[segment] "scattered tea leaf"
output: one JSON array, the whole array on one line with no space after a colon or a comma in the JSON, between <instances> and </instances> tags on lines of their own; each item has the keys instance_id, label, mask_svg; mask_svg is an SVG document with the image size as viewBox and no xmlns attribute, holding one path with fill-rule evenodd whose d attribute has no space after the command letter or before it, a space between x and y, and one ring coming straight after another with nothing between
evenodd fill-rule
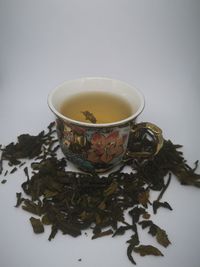
<instances>
[{"instance_id":1,"label":"scattered tea leaf","mask_svg":"<svg viewBox=\"0 0 200 267\"><path fill-rule=\"evenodd\" d=\"M2 145L0 145L0 176L2 174L3 170L3 161L1 149Z\"/></svg>"},{"instance_id":2,"label":"scattered tea leaf","mask_svg":"<svg viewBox=\"0 0 200 267\"><path fill-rule=\"evenodd\" d=\"M114 232L113 237L119 235L124 235L124 233L128 230L132 229L134 228L130 225L126 226L121 226Z\"/></svg>"},{"instance_id":3,"label":"scattered tea leaf","mask_svg":"<svg viewBox=\"0 0 200 267\"><path fill-rule=\"evenodd\" d=\"M139 221L140 216L146 213L146 210L144 208L138 207L137 206L135 207L129 211L129 214L132 218L134 223Z\"/></svg>"},{"instance_id":4,"label":"scattered tea leaf","mask_svg":"<svg viewBox=\"0 0 200 267\"><path fill-rule=\"evenodd\" d=\"M43 211L43 208L40 203L36 204L36 203L28 199L24 199L23 202L22 208L27 211L34 214L39 216L42 215Z\"/></svg>"},{"instance_id":5,"label":"scattered tea leaf","mask_svg":"<svg viewBox=\"0 0 200 267\"><path fill-rule=\"evenodd\" d=\"M118 185L117 181L115 179L110 185L107 189L106 187L106 190L104 192L105 196L108 196L113 194L117 191Z\"/></svg>"},{"instance_id":6,"label":"scattered tea leaf","mask_svg":"<svg viewBox=\"0 0 200 267\"><path fill-rule=\"evenodd\" d=\"M169 203L165 201L165 202L154 201L153 204L153 210L154 214L156 214L158 209L158 208L162 207L170 210L173 210Z\"/></svg>"},{"instance_id":7,"label":"scattered tea leaf","mask_svg":"<svg viewBox=\"0 0 200 267\"><path fill-rule=\"evenodd\" d=\"M157 199L157 201L160 201L168 187L170 183L171 179L171 173L169 173L169 176L167 182L163 187Z\"/></svg>"},{"instance_id":8,"label":"scattered tea leaf","mask_svg":"<svg viewBox=\"0 0 200 267\"><path fill-rule=\"evenodd\" d=\"M5 179L4 179L0 182L3 184L4 184L8 181Z\"/></svg>"},{"instance_id":9,"label":"scattered tea leaf","mask_svg":"<svg viewBox=\"0 0 200 267\"><path fill-rule=\"evenodd\" d=\"M171 245L171 243L168 238L168 236L165 230L162 229L151 221L151 220L147 221L142 221L138 223L142 226L143 230L144 229L148 227L149 227L149 232L147 232L153 236L155 236L158 243L165 247L167 247L170 243Z\"/></svg>"},{"instance_id":10,"label":"scattered tea leaf","mask_svg":"<svg viewBox=\"0 0 200 267\"><path fill-rule=\"evenodd\" d=\"M56 235L58 231L58 228L54 225L52 225L51 230L51 231L50 235L48 239L50 242L52 238L53 239Z\"/></svg>"},{"instance_id":11,"label":"scattered tea leaf","mask_svg":"<svg viewBox=\"0 0 200 267\"><path fill-rule=\"evenodd\" d=\"M134 253L135 252L140 254L140 256L152 255L157 256L164 256L161 252L160 250L155 247L151 245L141 245L137 247L134 247L133 251L134 249Z\"/></svg>"},{"instance_id":12,"label":"scattered tea leaf","mask_svg":"<svg viewBox=\"0 0 200 267\"><path fill-rule=\"evenodd\" d=\"M22 193L20 192L18 193L16 193L17 201L17 202L15 206L15 207L19 207L25 199L23 198L22 197Z\"/></svg>"},{"instance_id":13,"label":"scattered tea leaf","mask_svg":"<svg viewBox=\"0 0 200 267\"><path fill-rule=\"evenodd\" d=\"M41 219L37 219L33 217L31 217L30 220L31 224L33 228L34 233L39 234L44 232L44 227L40 220Z\"/></svg>"},{"instance_id":14,"label":"scattered tea leaf","mask_svg":"<svg viewBox=\"0 0 200 267\"><path fill-rule=\"evenodd\" d=\"M27 198L23 198L21 193L17 193L17 200L16 207L21 206L25 210L34 214L40 216L41 220L33 217L32 222L35 226L38 233L44 231L44 225L51 225L51 232L48 239L53 239L59 230L64 234L75 237L79 236L84 230L93 228L93 239L107 235L115 236L124 234L130 230L134 233L128 241L127 254L130 261L135 264L132 254L136 252L142 255L163 255L156 247L140 245L137 230L137 225L140 224L143 229L148 228L148 233L155 237L158 243L166 248L170 243L166 232L149 220L150 215L147 211L147 205L151 203L149 197L150 190L156 190L160 191L158 197L152 204L154 213L161 207L172 209L166 201L162 202L161 199L168 187L171 179L171 173L175 175L179 180L181 184L200 187L200 175L195 172L199 162L195 162L193 169L189 166L184 158L179 145L175 145L169 140L165 140L162 148L157 155L148 159L141 158L135 159L126 159L124 163L117 171L112 172L107 176L100 176L95 173L83 173L66 171L66 159L58 159L57 154L59 147L57 137L55 137L55 124L51 123L48 127L48 132L43 131L34 137L28 134L20 135L16 143L11 143L4 148L0 148L3 153L0 162L0 171L2 171L2 162L7 161L12 170L17 169L25 164L24 159L31 159L31 167L25 167L24 172L26 177L26 181L22 183L22 188ZM130 151L142 151L143 153L155 151L156 145L153 139L149 138L146 131L142 130L136 135L131 132L128 147ZM131 225L125 221L125 212L129 211L132 221ZM130 166L134 171L130 173L122 172L125 166ZM90 118L94 122L93 114L88 114ZM170 175L165 184L166 174ZM139 222L141 217L146 220ZM74 147L74 152L78 148ZM33 172L29 172L30 168Z\"/></svg>"},{"instance_id":15,"label":"scattered tea leaf","mask_svg":"<svg viewBox=\"0 0 200 267\"><path fill-rule=\"evenodd\" d=\"M114 234L113 233L113 232L110 228L109 230L98 233L92 236L92 239L95 239L106 236Z\"/></svg>"},{"instance_id":16,"label":"scattered tea leaf","mask_svg":"<svg viewBox=\"0 0 200 267\"><path fill-rule=\"evenodd\" d=\"M10 174L12 174L17 171L17 168L15 166L10 172Z\"/></svg>"},{"instance_id":17,"label":"scattered tea leaf","mask_svg":"<svg viewBox=\"0 0 200 267\"><path fill-rule=\"evenodd\" d=\"M139 193L138 196L138 200L140 204L141 204L146 208L147 208L147 204L149 201L149 190L145 190L145 191Z\"/></svg>"},{"instance_id":18,"label":"scattered tea leaf","mask_svg":"<svg viewBox=\"0 0 200 267\"><path fill-rule=\"evenodd\" d=\"M136 265L136 263L133 258L132 253L134 251L135 245L136 247L139 243L138 235L136 234L135 234L131 236L131 240L130 238L127 242L129 245L127 248L127 254L128 258L132 263Z\"/></svg>"},{"instance_id":19,"label":"scattered tea leaf","mask_svg":"<svg viewBox=\"0 0 200 267\"><path fill-rule=\"evenodd\" d=\"M171 245L171 243L168 238L168 236L164 230L160 228L157 229L156 238L159 244L160 243L162 246L167 247L170 243Z\"/></svg>"},{"instance_id":20,"label":"scattered tea leaf","mask_svg":"<svg viewBox=\"0 0 200 267\"><path fill-rule=\"evenodd\" d=\"M171 179L171 173L169 173L169 176L166 184L164 184L162 190L161 190L159 195L158 196L157 200L154 201L152 207L153 205L153 210L154 214L156 214L158 209L158 208L162 207L166 208L170 210L172 210L171 205L170 207L169 203L165 202L160 202L161 198L162 198L164 193L167 189L170 183Z\"/></svg>"},{"instance_id":21,"label":"scattered tea leaf","mask_svg":"<svg viewBox=\"0 0 200 267\"><path fill-rule=\"evenodd\" d=\"M143 214L142 217L147 220L152 216L150 214L146 212L146 213Z\"/></svg>"}]
</instances>

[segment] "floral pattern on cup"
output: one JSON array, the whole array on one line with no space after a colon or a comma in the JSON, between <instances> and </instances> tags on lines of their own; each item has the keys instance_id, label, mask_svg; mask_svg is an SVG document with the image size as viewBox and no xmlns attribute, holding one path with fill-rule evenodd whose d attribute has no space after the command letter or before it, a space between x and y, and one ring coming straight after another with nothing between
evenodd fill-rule
<instances>
[{"instance_id":1,"label":"floral pattern on cup","mask_svg":"<svg viewBox=\"0 0 200 267\"><path fill-rule=\"evenodd\" d=\"M91 142L91 147L88 152L88 160L89 160L93 162L102 162L106 163L110 162L117 156L118 156L124 152L124 148L123 145L124 141L127 137L125 134L122 138L122 135L121 137L119 131L115 130L107 135L96 132L92 135Z\"/></svg>"},{"instance_id":2,"label":"floral pattern on cup","mask_svg":"<svg viewBox=\"0 0 200 267\"><path fill-rule=\"evenodd\" d=\"M87 171L100 171L109 169L113 167L120 162L126 150L130 128L130 126L128 125L121 127L99 128L79 126L75 124L69 123L60 119L57 119L57 131L61 146L62 150L66 157L80 168Z\"/></svg>"}]
</instances>

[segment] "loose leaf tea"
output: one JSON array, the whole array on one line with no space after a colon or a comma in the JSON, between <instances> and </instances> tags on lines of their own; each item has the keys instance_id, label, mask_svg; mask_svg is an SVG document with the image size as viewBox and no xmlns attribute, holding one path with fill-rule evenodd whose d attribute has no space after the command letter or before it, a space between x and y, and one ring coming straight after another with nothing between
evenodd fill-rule
<instances>
[{"instance_id":1,"label":"loose leaf tea","mask_svg":"<svg viewBox=\"0 0 200 267\"><path fill-rule=\"evenodd\" d=\"M158 226L154 224L151 220L146 220L148 221L142 221L138 223L142 226L143 230L144 229L148 227L149 227L149 232L147 232L153 236L155 236L158 243L165 247L166 247L170 244L172 243L170 242L166 233L165 230L162 229Z\"/></svg>"},{"instance_id":2,"label":"loose leaf tea","mask_svg":"<svg viewBox=\"0 0 200 267\"><path fill-rule=\"evenodd\" d=\"M33 217L31 217L30 220L31 224L33 228L34 233L39 234L44 232L44 227L40 220L41 219L37 219Z\"/></svg>"},{"instance_id":3,"label":"loose leaf tea","mask_svg":"<svg viewBox=\"0 0 200 267\"><path fill-rule=\"evenodd\" d=\"M165 230L153 223L150 219L149 208L156 214L160 206L172 211L172 209L169 203L161 200L170 183L172 174L177 177L181 184L200 187L200 175L195 173L199 162L195 162L194 169L189 166L184 158L179 145L175 145L169 140L165 140L162 148L157 155L148 159L139 158L137 159L127 159L118 170L110 173L106 176L100 176L95 173L87 173L67 171L67 161L63 158L58 158L57 151L59 148L58 141L55 135L54 122L48 126L47 132L43 131L36 136L32 136L28 134L20 135L16 143L12 143L2 148L2 158L0 162L0 171L3 171L4 161L7 161L11 169L10 173L12 173L25 164L24 159L31 159L31 167L24 167L24 173L27 179L21 184L23 192L16 193L17 201L15 207L20 207L27 212L38 216L38 218L32 217L30 219L31 224L35 233L43 233L45 225L51 225L51 231L49 235L49 242L53 239L59 231L66 235L76 237L82 234L87 229L92 229L93 233L92 239L95 239L106 236L111 236L116 239L120 236L126 234L130 234L130 238L127 242L127 258L135 265L134 253L138 253L142 256L148 255L163 256L162 252L158 249L150 245L141 245L138 230L139 225L143 229L148 228L148 233L154 237L161 246L166 247L171 243ZM155 142L150 139L143 129L137 135L131 134L128 146L130 151L155 151ZM151 190L159 191L158 198L151 203ZM128 166L131 170L130 174L123 170ZM7 180L1 180L2 183Z\"/></svg>"},{"instance_id":4,"label":"loose leaf tea","mask_svg":"<svg viewBox=\"0 0 200 267\"><path fill-rule=\"evenodd\" d=\"M161 252L160 250L155 247L151 245L141 245L137 247L134 247L134 252L138 253L142 256L150 255L159 256L164 256Z\"/></svg>"}]
</instances>

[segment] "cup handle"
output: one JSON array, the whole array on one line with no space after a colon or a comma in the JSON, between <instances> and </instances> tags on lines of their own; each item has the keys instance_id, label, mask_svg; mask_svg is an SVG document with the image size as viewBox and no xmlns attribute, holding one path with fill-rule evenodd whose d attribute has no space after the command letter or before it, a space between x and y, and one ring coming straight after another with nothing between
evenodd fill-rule
<instances>
[{"instance_id":1,"label":"cup handle","mask_svg":"<svg viewBox=\"0 0 200 267\"><path fill-rule=\"evenodd\" d=\"M146 129L149 134L154 140L156 144L156 147L155 151L151 152L145 152L147 151L139 152L133 152L129 150L127 150L126 155L126 159L124 160L128 160L131 158L148 158L154 156L159 152L163 145L164 141L164 139L162 135L162 131L159 127L154 124L147 122L143 122L145 123L141 123L134 125L132 129L131 128L131 133L136 134L138 131L142 129Z\"/></svg>"}]
</instances>

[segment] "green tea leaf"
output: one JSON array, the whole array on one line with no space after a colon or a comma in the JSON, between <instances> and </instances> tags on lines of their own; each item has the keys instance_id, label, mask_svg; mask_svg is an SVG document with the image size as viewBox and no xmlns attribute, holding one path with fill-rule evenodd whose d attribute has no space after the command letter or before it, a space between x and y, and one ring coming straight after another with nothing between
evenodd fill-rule
<instances>
[{"instance_id":1,"label":"green tea leaf","mask_svg":"<svg viewBox=\"0 0 200 267\"><path fill-rule=\"evenodd\" d=\"M138 223L142 226L143 230L144 229L148 227L149 227L149 229L148 233L152 235L153 236L155 236L158 243L165 247L166 247L171 243L168 238L168 236L165 230L162 229L151 221L150 220L148 221L142 221Z\"/></svg>"},{"instance_id":2,"label":"green tea leaf","mask_svg":"<svg viewBox=\"0 0 200 267\"><path fill-rule=\"evenodd\" d=\"M84 112L80 112L85 116L85 119L90 121L91 123L95 124L97 120L96 119L95 117L91 112L87 111L82 111Z\"/></svg>"},{"instance_id":3,"label":"green tea leaf","mask_svg":"<svg viewBox=\"0 0 200 267\"><path fill-rule=\"evenodd\" d=\"M30 220L31 224L33 228L34 233L39 234L44 232L44 227L40 220L41 219L37 219L33 217L31 217Z\"/></svg>"},{"instance_id":4,"label":"green tea leaf","mask_svg":"<svg viewBox=\"0 0 200 267\"><path fill-rule=\"evenodd\" d=\"M40 215L38 216L42 215L43 211L43 209L41 205L42 204L37 204L32 201L28 199L24 199L22 208L27 211L36 215Z\"/></svg>"},{"instance_id":5,"label":"green tea leaf","mask_svg":"<svg viewBox=\"0 0 200 267\"><path fill-rule=\"evenodd\" d=\"M92 236L92 239L95 239L106 236L114 234L113 233L113 232L110 228L109 230L102 232L96 234Z\"/></svg>"},{"instance_id":6,"label":"green tea leaf","mask_svg":"<svg viewBox=\"0 0 200 267\"><path fill-rule=\"evenodd\" d=\"M150 255L159 256L164 256L161 252L160 250L155 247L151 245L141 245L137 247L134 247L134 252L138 253L142 256Z\"/></svg>"},{"instance_id":7,"label":"green tea leaf","mask_svg":"<svg viewBox=\"0 0 200 267\"><path fill-rule=\"evenodd\" d=\"M170 243L171 245L171 243L168 238L168 236L164 230L160 228L158 228L157 231L156 236L156 240L157 238L158 243L165 247L167 247Z\"/></svg>"},{"instance_id":8,"label":"green tea leaf","mask_svg":"<svg viewBox=\"0 0 200 267\"><path fill-rule=\"evenodd\" d=\"M46 213L42 218L42 223L45 225L51 225L51 222L48 217Z\"/></svg>"}]
</instances>

